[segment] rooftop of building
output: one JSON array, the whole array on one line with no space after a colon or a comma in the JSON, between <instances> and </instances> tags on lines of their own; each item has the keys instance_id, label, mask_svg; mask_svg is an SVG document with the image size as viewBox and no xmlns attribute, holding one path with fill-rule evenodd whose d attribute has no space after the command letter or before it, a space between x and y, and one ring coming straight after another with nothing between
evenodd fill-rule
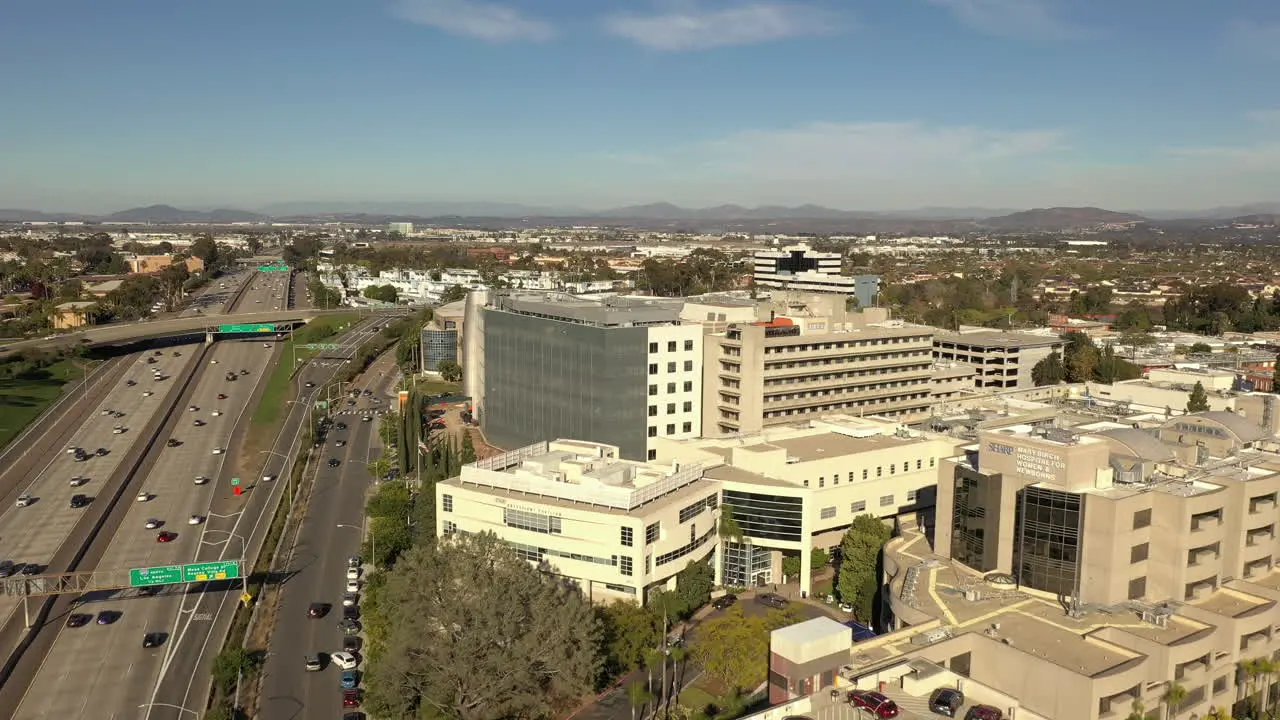
<instances>
[{"instance_id":1,"label":"rooftop of building","mask_svg":"<svg viewBox=\"0 0 1280 720\"><path fill-rule=\"evenodd\" d=\"M985 330L970 332L959 332L940 330L935 333L935 342L944 342L962 345L998 348L1043 347L1062 345L1063 341L1057 336L1045 336L1026 333L991 330Z\"/></svg>"},{"instance_id":2,"label":"rooftop of building","mask_svg":"<svg viewBox=\"0 0 1280 720\"><path fill-rule=\"evenodd\" d=\"M628 327L667 324L677 324L680 320L679 314L684 302L684 298L660 298L617 296L599 297L587 297L558 292L516 292L495 295L490 302L490 309L560 321L599 327Z\"/></svg>"}]
</instances>

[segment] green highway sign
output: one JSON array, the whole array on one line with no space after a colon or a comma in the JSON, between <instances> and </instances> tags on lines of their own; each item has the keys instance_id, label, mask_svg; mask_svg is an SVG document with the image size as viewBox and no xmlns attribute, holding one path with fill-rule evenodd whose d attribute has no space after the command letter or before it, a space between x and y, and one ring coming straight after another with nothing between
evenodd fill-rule
<instances>
[{"instance_id":1,"label":"green highway sign","mask_svg":"<svg viewBox=\"0 0 1280 720\"><path fill-rule=\"evenodd\" d=\"M200 582L214 580L232 579L240 577L240 560L228 560L189 564L182 565L182 574L184 582Z\"/></svg>"},{"instance_id":2,"label":"green highway sign","mask_svg":"<svg viewBox=\"0 0 1280 720\"><path fill-rule=\"evenodd\" d=\"M274 324L231 324L227 325L220 325L218 331L222 333L268 333L275 332L276 328Z\"/></svg>"},{"instance_id":3,"label":"green highway sign","mask_svg":"<svg viewBox=\"0 0 1280 720\"><path fill-rule=\"evenodd\" d=\"M182 572L183 566L177 565L163 566L129 569L129 587L140 587L154 585L178 583L182 581Z\"/></svg>"},{"instance_id":4,"label":"green highway sign","mask_svg":"<svg viewBox=\"0 0 1280 720\"><path fill-rule=\"evenodd\" d=\"M231 480L231 486L239 486L240 484L240 478L234 476Z\"/></svg>"},{"instance_id":5,"label":"green highway sign","mask_svg":"<svg viewBox=\"0 0 1280 720\"><path fill-rule=\"evenodd\" d=\"M286 265L263 265L258 267L258 271L266 273L275 272L289 272L290 268Z\"/></svg>"}]
</instances>

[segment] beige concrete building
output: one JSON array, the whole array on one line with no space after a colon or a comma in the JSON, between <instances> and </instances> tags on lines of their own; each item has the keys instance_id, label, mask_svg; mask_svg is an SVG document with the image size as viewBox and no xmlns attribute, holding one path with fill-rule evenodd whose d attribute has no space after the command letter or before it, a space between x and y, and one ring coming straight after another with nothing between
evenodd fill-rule
<instances>
[{"instance_id":1,"label":"beige concrete building","mask_svg":"<svg viewBox=\"0 0 1280 720\"><path fill-rule=\"evenodd\" d=\"M616 446L560 439L549 443L539 443L464 466L459 476L436 485L437 535L444 536L457 532L495 532L522 557L546 571L574 581L591 600L604 603L618 598L641 602L654 587L674 586L674 576L688 564L708 558L716 544L715 512L718 505L718 482L704 477L699 464L657 464L622 460Z\"/></svg>"},{"instance_id":2,"label":"beige concrete building","mask_svg":"<svg viewBox=\"0 0 1280 720\"><path fill-rule=\"evenodd\" d=\"M88 314L91 309L97 306L97 302L91 301L72 301L59 304L54 309L52 316L53 329L71 329L81 327L88 323Z\"/></svg>"},{"instance_id":3,"label":"beige concrete building","mask_svg":"<svg viewBox=\"0 0 1280 720\"><path fill-rule=\"evenodd\" d=\"M934 355L939 361L956 361L970 364L978 368L974 386L983 389L1027 388L1035 386L1030 373L1034 365L1055 351L1061 352L1065 342L1056 336L977 329L960 332L938 332L933 339Z\"/></svg>"},{"instance_id":4,"label":"beige concrete building","mask_svg":"<svg viewBox=\"0 0 1280 720\"><path fill-rule=\"evenodd\" d=\"M760 307L769 319L732 325L724 332L708 335L704 343L703 376L703 434L710 437L755 433L764 428L833 413L878 416L908 423L928 417L932 399L932 328L889 321L885 310L874 308L852 313L832 303L829 296L784 296Z\"/></svg>"}]
</instances>

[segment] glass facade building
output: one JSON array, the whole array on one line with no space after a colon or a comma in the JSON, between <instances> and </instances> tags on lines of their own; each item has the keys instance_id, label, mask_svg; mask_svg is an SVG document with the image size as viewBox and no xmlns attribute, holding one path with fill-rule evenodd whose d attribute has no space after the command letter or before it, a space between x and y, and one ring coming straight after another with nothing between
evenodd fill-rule
<instances>
[{"instance_id":1,"label":"glass facade building","mask_svg":"<svg viewBox=\"0 0 1280 720\"><path fill-rule=\"evenodd\" d=\"M771 571L771 550L749 544L723 541L723 584L732 587L752 587L772 582Z\"/></svg>"},{"instance_id":2,"label":"glass facade building","mask_svg":"<svg viewBox=\"0 0 1280 720\"><path fill-rule=\"evenodd\" d=\"M732 515L745 537L798 542L802 540L803 498L726 490L723 493L723 504L732 506Z\"/></svg>"},{"instance_id":3,"label":"glass facade building","mask_svg":"<svg viewBox=\"0 0 1280 720\"><path fill-rule=\"evenodd\" d=\"M954 497L952 508L951 557L978 572L988 572L996 569L998 560L997 556L1001 485L999 476L988 476L963 466L957 468L954 477Z\"/></svg>"},{"instance_id":4,"label":"glass facade building","mask_svg":"<svg viewBox=\"0 0 1280 720\"><path fill-rule=\"evenodd\" d=\"M458 338L456 330L444 330L424 329L421 334L422 355L423 371L437 371L442 362L458 362L457 344Z\"/></svg>"},{"instance_id":5,"label":"glass facade building","mask_svg":"<svg viewBox=\"0 0 1280 720\"><path fill-rule=\"evenodd\" d=\"M1015 515L1016 539L1013 550L1013 565L1019 584L1037 590L1068 597L1076 594L1080 568L1083 519L1082 496L1073 493L1033 486L1020 490Z\"/></svg>"}]
</instances>

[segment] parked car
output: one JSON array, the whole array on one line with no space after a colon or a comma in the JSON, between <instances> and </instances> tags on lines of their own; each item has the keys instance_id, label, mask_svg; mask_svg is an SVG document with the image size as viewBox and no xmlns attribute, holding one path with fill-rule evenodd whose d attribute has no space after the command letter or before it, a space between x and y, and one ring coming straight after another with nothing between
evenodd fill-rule
<instances>
[{"instance_id":1,"label":"parked car","mask_svg":"<svg viewBox=\"0 0 1280 720\"><path fill-rule=\"evenodd\" d=\"M787 599L774 593L764 593L757 595L755 599L757 603L765 605L769 607L778 608L785 607L788 603Z\"/></svg>"},{"instance_id":2,"label":"parked car","mask_svg":"<svg viewBox=\"0 0 1280 720\"><path fill-rule=\"evenodd\" d=\"M360 699L358 690L343 690L342 703L344 708L351 708L360 707Z\"/></svg>"},{"instance_id":3,"label":"parked car","mask_svg":"<svg viewBox=\"0 0 1280 720\"><path fill-rule=\"evenodd\" d=\"M352 670L356 668L358 662L356 656L351 653L343 651L331 653L330 657L331 661L341 670Z\"/></svg>"},{"instance_id":4,"label":"parked car","mask_svg":"<svg viewBox=\"0 0 1280 720\"><path fill-rule=\"evenodd\" d=\"M963 692L954 688L943 687L935 689L931 694L928 703L930 711L936 714L954 718L964 704L965 698Z\"/></svg>"},{"instance_id":5,"label":"parked car","mask_svg":"<svg viewBox=\"0 0 1280 720\"><path fill-rule=\"evenodd\" d=\"M725 595L715 599L712 604L715 609L723 610L731 606L736 603L737 599L736 595L730 594Z\"/></svg>"},{"instance_id":6,"label":"parked car","mask_svg":"<svg viewBox=\"0 0 1280 720\"><path fill-rule=\"evenodd\" d=\"M356 688L358 684L357 671L349 670L347 671L343 671L340 678L340 684L343 690L351 690Z\"/></svg>"},{"instance_id":7,"label":"parked car","mask_svg":"<svg viewBox=\"0 0 1280 720\"><path fill-rule=\"evenodd\" d=\"M895 718L899 715L899 708L893 700L878 692L854 691L848 694L848 701L854 706L872 712L876 718L884 720Z\"/></svg>"},{"instance_id":8,"label":"parked car","mask_svg":"<svg viewBox=\"0 0 1280 720\"><path fill-rule=\"evenodd\" d=\"M986 705L976 705L968 709L963 720L1003 720L1003 714L1001 710L992 706Z\"/></svg>"},{"instance_id":9,"label":"parked car","mask_svg":"<svg viewBox=\"0 0 1280 720\"><path fill-rule=\"evenodd\" d=\"M360 650L362 646L362 640L359 636L353 635L348 635L343 637L342 652L354 654Z\"/></svg>"}]
</instances>

